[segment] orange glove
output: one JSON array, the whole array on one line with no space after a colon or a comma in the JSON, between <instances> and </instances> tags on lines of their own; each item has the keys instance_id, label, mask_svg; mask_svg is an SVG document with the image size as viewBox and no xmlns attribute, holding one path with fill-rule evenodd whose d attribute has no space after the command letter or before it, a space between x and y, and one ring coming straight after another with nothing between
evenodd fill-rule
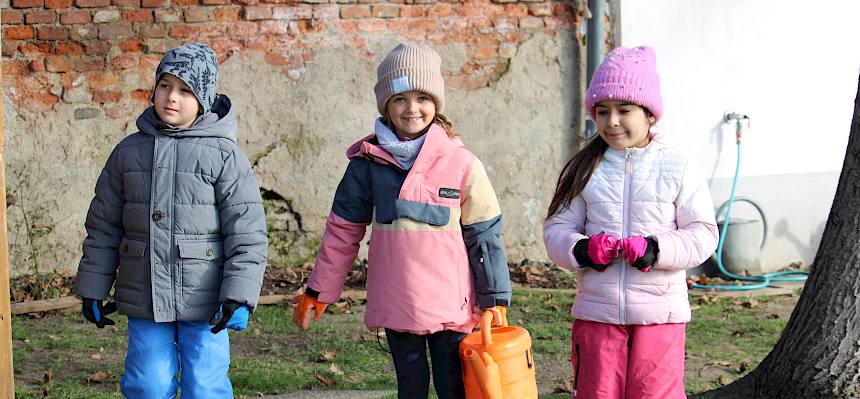
<instances>
[{"instance_id":1,"label":"orange glove","mask_svg":"<svg viewBox=\"0 0 860 399\"><path fill-rule=\"evenodd\" d=\"M488 310L492 312L493 318L492 325L497 326L502 326L504 318L506 315L506 307L502 306L497 306L490 308L486 308L472 307L472 318L480 324L484 312Z\"/></svg>"},{"instance_id":2,"label":"orange glove","mask_svg":"<svg viewBox=\"0 0 860 399\"><path fill-rule=\"evenodd\" d=\"M322 303L304 293L295 297L292 302L296 304L293 315L293 321L302 331L307 331L311 323L311 316L314 320L318 320L324 312L328 304ZM308 312L314 307L314 313Z\"/></svg>"}]
</instances>

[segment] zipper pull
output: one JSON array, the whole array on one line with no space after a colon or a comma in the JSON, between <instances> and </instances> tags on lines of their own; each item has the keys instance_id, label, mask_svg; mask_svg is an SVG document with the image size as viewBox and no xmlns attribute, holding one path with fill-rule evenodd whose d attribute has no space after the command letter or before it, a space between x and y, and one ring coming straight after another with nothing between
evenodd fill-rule
<instances>
[{"instance_id":1,"label":"zipper pull","mask_svg":"<svg viewBox=\"0 0 860 399\"><path fill-rule=\"evenodd\" d=\"M632 149L627 148L626 151L625 157L626 161L626 165L625 170L627 174L633 173L632 172Z\"/></svg>"}]
</instances>

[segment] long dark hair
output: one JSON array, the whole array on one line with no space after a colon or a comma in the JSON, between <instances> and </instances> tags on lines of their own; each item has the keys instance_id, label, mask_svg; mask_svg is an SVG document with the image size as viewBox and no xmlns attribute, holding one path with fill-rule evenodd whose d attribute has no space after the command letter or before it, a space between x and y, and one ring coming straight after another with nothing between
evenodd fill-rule
<instances>
[{"instance_id":1,"label":"long dark hair","mask_svg":"<svg viewBox=\"0 0 860 399\"><path fill-rule=\"evenodd\" d=\"M601 160L604 153L609 147L605 140L597 134L586 145L569 160L561 171L553 197L550 203L546 217L547 219L553 216L564 208L569 207L575 197L582 193L597 166ZM655 115L646 107L637 104L649 119L649 123L652 127L657 120L651 120ZM648 135L652 134L649 129Z\"/></svg>"},{"instance_id":2,"label":"long dark hair","mask_svg":"<svg viewBox=\"0 0 860 399\"><path fill-rule=\"evenodd\" d=\"M559 212L564 208L569 207L575 197L581 193L590 179L608 146L604 139L597 135L583 148L579 151L566 163L559 176L556 188L546 216L547 219Z\"/></svg>"}]
</instances>

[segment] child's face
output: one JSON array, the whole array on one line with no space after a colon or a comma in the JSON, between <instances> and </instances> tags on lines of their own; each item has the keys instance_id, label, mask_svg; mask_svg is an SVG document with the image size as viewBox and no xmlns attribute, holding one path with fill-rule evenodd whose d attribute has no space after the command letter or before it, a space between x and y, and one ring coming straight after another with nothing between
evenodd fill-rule
<instances>
[{"instance_id":1,"label":"child's face","mask_svg":"<svg viewBox=\"0 0 860 399\"><path fill-rule=\"evenodd\" d=\"M168 73L164 73L156 85L153 101L156 113L162 121L178 128L185 128L190 127L198 115L200 107L199 102L189 86L176 76Z\"/></svg>"},{"instance_id":2,"label":"child's face","mask_svg":"<svg viewBox=\"0 0 860 399\"><path fill-rule=\"evenodd\" d=\"M644 148L650 141L649 129L656 122L655 118L647 113L643 107L629 102L618 100L604 100L595 105L595 112L597 129L598 133L612 149L622 149L634 147Z\"/></svg>"},{"instance_id":3,"label":"child's face","mask_svg":"<svg viewBox=\"0 0 860 399\"><path fill-rule=\"evenodd\" d=\"M420 91L409 91L392 96L389 100L386 108L389 120L394 124L396 134L402 137L413 139L419 137L425 129L429 126L436 114L436 107L433 98L429 95Z\"/></svg>"}]
</instances>

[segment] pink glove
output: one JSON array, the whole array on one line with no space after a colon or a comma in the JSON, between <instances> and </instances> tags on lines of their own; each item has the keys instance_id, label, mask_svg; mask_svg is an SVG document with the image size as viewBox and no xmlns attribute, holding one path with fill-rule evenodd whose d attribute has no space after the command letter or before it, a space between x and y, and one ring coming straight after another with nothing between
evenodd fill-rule
<instances>
[{"instance_id":1,"label":"pink glove","mask_svg":"<svg viewBox=\"0 0 860 399\"><path fill-rule=\"evenodd\" d=\"M597 264L608 264L618 256L618 237L610 234L601 234L590 237L588 245L588 256Z\"/></svg>"},{"instance_id":2,"label":"pink glove","mask_svg":"<svg viewBox=\"0 0 860 399\"><path fill-rule=\"evenodd\" d=\"M624 257L630 265L638 269L643 272L648 272L653 266L657 259L657 255L659 251L656 240L649 237L635 236L620 239L620 249Z\"/></svg>"},{"instance_id":3,"label":"pink glove","mask_svg":"<svg viewBox=\"0 0 860 399\"><path fill-rule=\"evenodd\" d=\"M573 254L579 264L584 267L590 267L601 272L605 270L618 255L618 238L614 235L602 233L591 237L579 240L574 246L573 250Z\"/></svg>"}]
</instances>

